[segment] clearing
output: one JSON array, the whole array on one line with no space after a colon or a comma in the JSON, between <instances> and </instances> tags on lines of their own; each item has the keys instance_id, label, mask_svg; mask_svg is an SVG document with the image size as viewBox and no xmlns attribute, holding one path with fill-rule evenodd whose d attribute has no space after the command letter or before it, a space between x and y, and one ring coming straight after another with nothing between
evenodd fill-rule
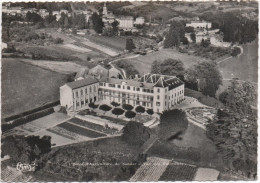
<instances>
[{"instance_id":1,"label":"clearing","mask_svg":"<svg viewBox=\"0 0 260 183\"><path fill-rule=\"evenodd\" d=\"M179 51L172 49L163 49L161 50L144 56L140 56L135 58L127 59L123 59L130 62L131 62L139 72L141 75L144 74L149 73L151 69L152 62L156 60L160 62L164 61L166 59L173 59L180 60L183 62L184 66L185 69L189 68L193 65L203 61L208 61L208 60L198 57L186 54L180 53Z\"/></svg>"}]
</instances>

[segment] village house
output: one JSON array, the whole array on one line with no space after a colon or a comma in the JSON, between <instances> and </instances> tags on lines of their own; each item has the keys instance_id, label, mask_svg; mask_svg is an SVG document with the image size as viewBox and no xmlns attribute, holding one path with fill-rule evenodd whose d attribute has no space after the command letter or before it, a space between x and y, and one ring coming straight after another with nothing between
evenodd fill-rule
<instances>
[{"instance_id":1,"label":"village house","mask_svg":"<svg viewBox=\"0 0 260 183\"><path fill-rule=\"evenodd\" d=\"M212 25L212 23L211 22L203 21L191 21L191 23L186 23L186 27L194 27L195 29L202 28L207 29L211 29Z\"/></svg>"},{"instance_id":2,"label":"village house","mask_svg":"<svg viewBox=\"0 0 260 183\"><path fill-rule=\"evenodd\" d=\"M98 65L90 69L88 74L91 76L95 77L96 78L100 79L105 77L106 79L109 75L109 73L108 69L107 69L104 67L100 65Z\"/></svg>"},{"instance_id":3,"label":"village house","mask_svg":"<svg viewBox=\"0 0 260 183\"><path fill-rule=\"evenodd\" d=\"M113 101L122 104L129 104L135 106L142 106L148 109L152 109L158 113L168 110L184 100L184 83L175 76L170 76L155 74L146 74L138 80L121 79L111 78L103 78L99 80L89 77L85 79L80 80L65 84L65 85L60 88L60 94L61 106L65 107L68 111L77 111L86 107L88 103L95 102L100 102L109 104Z\"/></svg>"}]
</instances>

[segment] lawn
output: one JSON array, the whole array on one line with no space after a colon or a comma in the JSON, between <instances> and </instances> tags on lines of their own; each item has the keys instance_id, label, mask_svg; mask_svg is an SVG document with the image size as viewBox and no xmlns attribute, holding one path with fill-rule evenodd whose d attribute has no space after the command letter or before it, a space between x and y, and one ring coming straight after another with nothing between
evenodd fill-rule
<instances>
[{"instance_id":1,"label":"lawn","mask_svg":"<svg viewBox=\"0 0 260 183\"><path fill-rule=\"evenodd\" d=\"M50 71L34 66L22 62L18 59L4 58L2 61L2 118L29 110L40 106L46 103L55 101L59 100L59 87L66 83L67 83L68 75L65 75Z\"/></svg>"},{"instance_id":2,"label":"lawn","mask_svg":"<svg viewBox=\"0 0 260 183\"><path fill-rule=\"evenodd\" d=\"M238 57L233 57L225 61L220 63L219 66L220 71L223 77L223 79L227 79L238 78L241 80L243 80L257 83L258 79L258 41L256 40L251 43L250 43L243 45L243 54Z\"/></svg>"},{"instance_id":3,"label":"lawn","mask_svg":"<svg viewBox=\"0 0 260 183\"><path fill-rule=\"evenodd\" d=\"M220 101L215 98L206 96L201 93L201 92L193 90L186 88L185 89L185 96L193 97L194 98L198 99L198 101L205 105L212 107L222 107L224 106Z\"/></svg>"},{"instance_id":4,"label":"lawn","mask_svg":"<svg viewBox=\"0 0 260 183\"><path fill-rule=\"evenodd\" d=\"M144 56L138 56L140 57L125 60L123 61L128 61L133 65L134 65L141 75L144 74L149 73L151 70L151 66L152 62L156 60L160 62L164 61L166 59L170 59L168 58L180 60L183 62L185 69L189 68L193 65L203 61L208 61L204 59L202 59L199 57L194 56L182 53L179 52L179 51L172 49L164 49Z\"/></svg>"},{"instance_id":5,"label":"lawn","mask_svg":"<svg viewBox=\"0 0 260 183\"><path fill-rule=\"evenodd\" d=\"M92 42L109 47L116 50L120 51L124 51L126 44L126 37L120 37L116 36L116 37L98 36L99 35L95 36L94 36L86 35L85 37L91 41Z\"/></svg>"},{"instance_id":6,"label":"lawn","mask_svg":"<svg viewBox=\"0 0 260 183\"><path fill-rule=\"evenodd\" d=\"M106 135L90 130L86 129L87 128L82 128L78 126L65 122L64 123L57 125L59 127L71 132L87 137L92 138L96 138L106 136Z\"/></svg>"}]
</instances>

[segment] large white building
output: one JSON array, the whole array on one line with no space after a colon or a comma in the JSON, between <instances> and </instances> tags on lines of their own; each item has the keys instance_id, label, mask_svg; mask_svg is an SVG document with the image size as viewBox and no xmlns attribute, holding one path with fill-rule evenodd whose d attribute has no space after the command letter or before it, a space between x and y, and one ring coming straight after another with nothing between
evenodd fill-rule
<instances>
[{"instance_id":1,"label":"large white building","mask_svg":"<svg viewBox=\"0 0 260 183\"><path fill-rule=\"evenodd\" d=\"M186 23L186 27L203 28L206 29L211 29L212 25L212 23L211 22L201 21L191 21L191 23Z\"/></svg>"},{"instance_id":2,"label":"large white building","mask_svg":"<svg viewBox=\"0 0 260 183\"><path fill-rule=\"evenodd\" d=\"M176 77L172 76L161 75L155 74L147 74L137 80L131 80L111 78L103 78L98 81L98 80L92 78L88 78L65 84L65 85L60 88L60 100L61 106L65 106L67 110L72 111L77 111L81 109L86 107L89 103L99 101L109 104L113 101L122 104L129 104L133 106L142 106L148 109L153 109L154 112L161 113L172 108L174 106L184 100L184 83Z\"/></svg>"}]
</instances>

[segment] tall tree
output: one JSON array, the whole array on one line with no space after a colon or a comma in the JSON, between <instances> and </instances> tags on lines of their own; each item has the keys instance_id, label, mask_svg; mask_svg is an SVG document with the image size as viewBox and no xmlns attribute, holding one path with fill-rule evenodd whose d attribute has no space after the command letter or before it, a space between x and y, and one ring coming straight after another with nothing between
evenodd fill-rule
<instances>
[{"instance_id":1,"label":"tall tree","mask_svg":"<svg viewBox=\"0 0 260 183\"><path fill-rule=\"evenodd\" d=\"M160 70L161 74L165 75L178 76L183 76L184 72L184 67L183 63L179 60L169 59L167 59L163 61L160 65Z\"/></svg>"},{"instance_id":2,"label":"tall tree","mask_svg":"<svg viewBox=\"0 0 260 183\"><path fill-rule=\"evenodd\" d=\"M156 61L153 61L151 68L151 73L154 74L161 74L160 63L159 62L155 60Z\"/></svg>"},{"instance_id":3,"label":"tall tree","mask_svg":"<svg viewBox=\"0 0 260 183\"><path fill-rule=\"evenodd\" d=\"M195 42L196 44L196 35L193 31L190 35L190 37L194 44Z\"/></svg>"}]
</instances>

